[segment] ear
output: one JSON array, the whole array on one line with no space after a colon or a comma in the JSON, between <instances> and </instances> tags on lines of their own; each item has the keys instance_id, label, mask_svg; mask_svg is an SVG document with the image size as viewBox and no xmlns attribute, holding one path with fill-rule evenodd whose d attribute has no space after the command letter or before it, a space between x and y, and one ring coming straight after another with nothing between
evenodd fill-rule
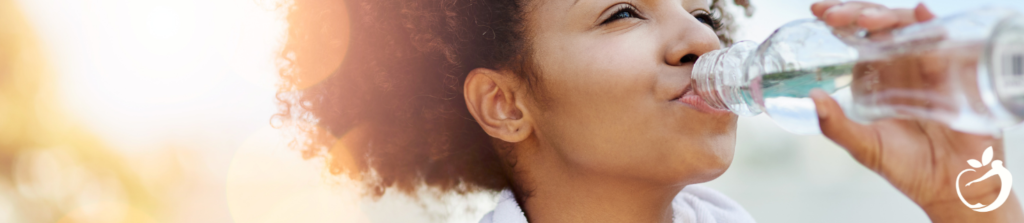
<instances>
[{"instance_id":1,"label":"ear","mask_svg":"<svg viewBox=\"0 0 1024 223\"><path fill-rule=\"evenodd\" d=\"M469 72L464 85L464 95L468 109L474 118L487 134L507 142L519 142L526 139L532 132L532 124L525 110L523 98L519 97L518 91L518 81L506 74L502 74L490 69L482 68L477 68Z\"/></svg>"}]
</instances>

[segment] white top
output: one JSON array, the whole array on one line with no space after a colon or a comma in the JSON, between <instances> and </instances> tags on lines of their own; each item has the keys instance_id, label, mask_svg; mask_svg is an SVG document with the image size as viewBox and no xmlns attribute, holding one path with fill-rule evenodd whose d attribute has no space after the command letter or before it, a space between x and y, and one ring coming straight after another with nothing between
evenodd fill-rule
<instances>
[{"instance_id":1,"label":"white top","mask_svg":"<svg viewBox=\"0 0 1024 223\"><path fill-rule=\"evenodd\" d=\"M751 223L755 222L750 214L745 211L741 206L724 195L710 188L700 185L688 185L673 199L672 204L674 211L674 223ZM515 199L511 191L506 189L500 193L499 201L495 209L488 213L481 219L480 223L527 223L525 216Z\"/></svg>"}]
</instances>

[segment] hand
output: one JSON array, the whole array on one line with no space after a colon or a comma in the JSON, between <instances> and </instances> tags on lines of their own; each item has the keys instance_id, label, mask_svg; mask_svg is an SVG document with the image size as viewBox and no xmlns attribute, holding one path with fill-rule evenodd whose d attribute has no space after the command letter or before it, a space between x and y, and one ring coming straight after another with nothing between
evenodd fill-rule
<instances>
[{"instance_id":1,"label":"hand","mask_svg":"<svg viewBox=\"0 0 1024 223\"><path fill-rule=\"evenodd\" d=\"M943 124L928 120L893 119L877 121L869 125L862 125L848 119L836 102L825 91L815 90L810 93L816 105L823 134L845 148L858 162L879 174L923 209L934 222L1020 222L1024 220L1020 205L1014 195L1001 207L992 212L982 213L975 212L962 204L956 192L956 177L962 170L971 168L965 160L979 158L986 147L993 146L995 159L1004 160L1003 148L999 139L984 135L976 135L954 131ZM913 9L889 9L877 4L862 2L823 1L815 4L810 8L817 17L833 27L849 27L866 29L870 33L884 33L889 30L932 19L934 15L922 4ZM973 203L988 203L996 198L1001 186L998 181L988 180L972 184L969 190L963 190L965 199ZM883 69L878 73L885 87L907 88L910 83L919 82L913 78L926 76L895 67L890 70ZM909 58L913 65L922 73L933 73L926 70L943 70L933 58L924 56L917 58ZM918 103L913 100L906 103Z\"/></svg>"},{"instance_id":2,"label":"hand","mask_svg":"<svg viewBox=\"0 0 1024 223\"><path fill-rule=\"evenodd\" d=\"M827 24L834 27L856 27L865 29L870 32L874 32L883 31L933 19L936 16L921 3L914 9L889 9L882 5L866 2L842 2L835 0L828 0L815 3L811 6L812 13Z\"/></svg>"}]
</instances>

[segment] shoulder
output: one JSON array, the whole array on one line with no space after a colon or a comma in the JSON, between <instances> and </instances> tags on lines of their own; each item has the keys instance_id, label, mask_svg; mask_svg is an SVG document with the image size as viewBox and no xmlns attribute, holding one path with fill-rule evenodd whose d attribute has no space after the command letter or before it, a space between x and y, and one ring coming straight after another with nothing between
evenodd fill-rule
<instances>
[{"instance_id":1,"label":"shoulder","mask_svg":"<svg viewBox=\"0 0 1024 223\"><path fill-rule=\"evenodd\" d=\"M708 187L699 184L686 186L673 200L673 208L675 212L675 223L718 222L740 223L755 222L752 216L740 205L726 196Z\"/></svg>"}]
</instances>

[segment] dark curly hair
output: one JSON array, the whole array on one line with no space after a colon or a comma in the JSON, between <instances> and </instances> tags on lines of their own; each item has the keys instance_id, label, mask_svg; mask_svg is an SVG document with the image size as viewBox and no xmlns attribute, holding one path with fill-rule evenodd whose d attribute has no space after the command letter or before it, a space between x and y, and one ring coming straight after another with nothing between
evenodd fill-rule
<instances>
[{"instance_id":1,"label":"dark curly hair","mask_svg":"<svg viewBox=\"0 0 1024 223\"><path fill-rule=\"evenodd\" d=\"M530 86L541 80L532 69L529 42L523 19L524 0L294 0L287 7L288 36L282 52L281 83L278 98L280 112L274 117L275 125L296 127L303 135L292 142L306 158L323 157L332 174L344 175L364 183L374 197L392 188L410 194L417 188L424 186L461 194L478 191L496 191L506 188L517 189L509 165L515 165L499 158L499 149L468 112L462 94L462 84L470 70L479 67L511 70ZM712 0L712 15L718 23L715 27L723 44L730 44L731 16L723 11L724 2ZM744 0L735 0L737 4L751 11Z\"/></svg>"}]
</instances>

